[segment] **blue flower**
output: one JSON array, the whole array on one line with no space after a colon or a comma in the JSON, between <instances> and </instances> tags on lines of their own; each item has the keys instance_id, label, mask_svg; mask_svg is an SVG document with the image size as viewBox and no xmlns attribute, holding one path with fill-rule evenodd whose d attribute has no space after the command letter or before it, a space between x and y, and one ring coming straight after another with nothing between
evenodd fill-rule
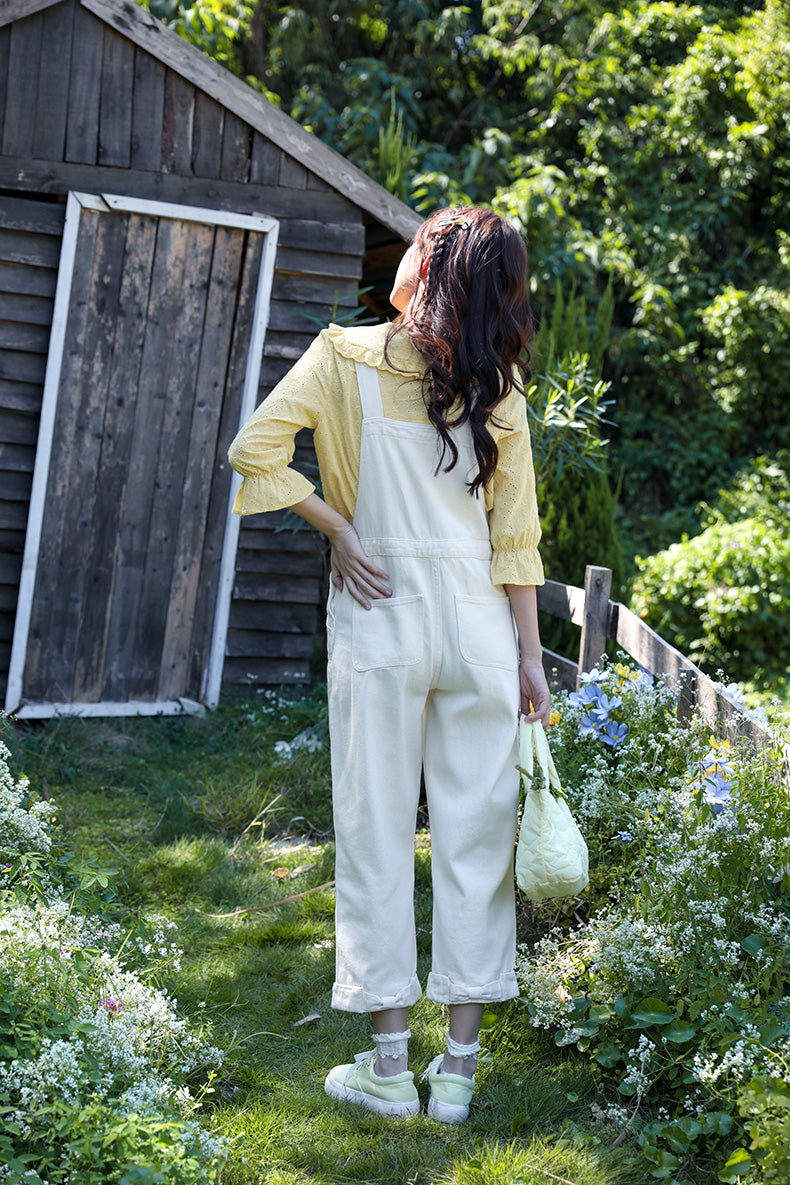
<instances>
[{"instance_id":1,"label":"blue flower","mask_svg":"<svg viewBox=\"0 0 790 1185\"><path fill-rule=\"evenodd\" d=\"M609 720L605 728L600 734L600 739L605 743L615 748L623 741L629 730L629 726L627 724Z\"/></svg>"},{"instance_id":2,"label":"blue flower","mask_svg":"<svg viewBox=\"0 0 790 1185\"><path fill-rule=\"evenodd\" d=\"M713 806L714 811L717 815L732 798L733 794L732 785L727 779L723 770L719 769L717 771L706 776L703 783L703 801Z\"/></svg>"},{"instance_id":3,"label":"blue flower","mask_svg":"<svg viewBox=\"0 0 790 1185\"><path fill-rule=\"evenodd\" d=\"M597 702L599 693L597 687L593 684L588 683L578 692L574 692L569 695L568 700L569 704L575 708L584 709Z\"/></svg>"},{"instance_id":4,"label":"blue flower","mask_svg":"<svg viewBox=\"0 0 790 1185\"><path fill-rule=\"evenodd\" d=\"M704 771L713 770L714 774L720 772L727 775L732 775L732 769L730 764L716 752L710 752L702 760L701 764Z\"/></svg>"},{"instance_id":5,"label":"blue flower","mask_svg":"<svg viewBox=\"0 0 790 1185\"><path fill-rule=\"evenodd\" d=\"M633 837L630 831L626 830L620 830L611 837L621 843L632 842Z\"/></svg>"},{"instance_id":6,"label":"blue flower","mask_svg":"<svg viewBox=\"0 0 790 1185\"><path fill-rule=\"evenodd\" d=\"M590 714L581 720L580 725L580 731L582 735L592 734L592 735L597 736L599 731L599 726Z\"/></svg>"},{"instance_id":7,"label":"blue flower","mask_svg":"<svg viewBox=\"0 0 790 1185\"><path fill-rule=\"evenodd\" d=\"M607 697L605 693L601 693L599 699L600 710L604 710L608 713L622 706L622 697L615 695L611 697Z\"/></svg>"}]
</instances>

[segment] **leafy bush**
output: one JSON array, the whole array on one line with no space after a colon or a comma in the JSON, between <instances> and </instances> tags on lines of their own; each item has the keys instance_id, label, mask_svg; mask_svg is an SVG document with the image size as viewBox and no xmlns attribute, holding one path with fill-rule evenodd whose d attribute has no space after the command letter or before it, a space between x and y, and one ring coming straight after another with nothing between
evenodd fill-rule
<instances>
[{"instance_id":1,"label":"leafy bush","mask_svg":"<svg viewBox=\"0 0 790 1185\"><path fill-rule=\"evenodd\" d=\"M788 1081L790 1066L786 1059L777 1058L774 1070L783 1076L762 1073L750 1082L739 1098L739 1112L747 1120L746 1127L751 1138L750 1149L761 1156L760 1166L765 1180L777 1183L790 1178L790 1085ZM743 1162L742 1152L740 1157L735 1163Z\"/></svg>"},{"instance_id":2,"label":"leafy bush","mask_svg":"<svg viewBox=\"0 0 790 1185\"><path fill-rule=\"evenodd\" d=\"M567 906L571 925L554 927L533 945L520 948L519 975L523 1004L534 1027L554 1031L556 1044L589 1052L607 1083L615 1082L620 1101L594 1109L599 1119L636 1138L653 1176L684 1183L689 1167L720 1169L722 1181L764 1164L766 1181L771 1180L767 1155L787 1100L760 1091L760 1075L775 1075L778 1063L790 1056L790 997L786 996L790 946L790 803L774 747L756 755L713 736L698 722L679 724L672 695L649 677L620 663L587 678L602 685L620 723L615 741L588 725L590 695L559 695L550 740L558 772L590 846L591 882L584 901ZM751 1154L741 1117L748 1114Z\"/></svg>"},{"instance_id":3,"label":"leafy bush","mask_svg":"<svg viewBox=\"0 0 790 1185\"><path fill-rule=\"evenodd\" d=\"M49 802L31 802L26 780L14 781L9 768L10 751L0 743L0 1130L0 1181L5 1185L53 1185L79 1180L80 1185L135 1185L165 1181L178 1185L216 1181L225 1146L201 1128L195 1116L223 1057L201 1030L178 1015L177 1005L159 985L167 965L179 961L171 923L155 916L128 931L118 923L109 869L77 863L53 822L54 808ZM189 1086L203 1082L194 1096Z\"/></svg>"},{"instance_id":4,"label":"leafy bush","mask_svg":"<svg viewBox=\"0 0 790 1185\"><path fill-rule=\"evenodd\" d=\"M762 285L750 291L727 286L702 313L703 324L715 350L716 362L711 374L714 395L725 412L736 419L742 441L760 446L787 447L790 443L790 425L786 414L790 349L787 327L790 316L790 291Z\"/></svg>"},{"instance_id":5,"label":"leafy bush","mask_svg":"<svg viewBox=\"0 0 790 1185\"><path fill-rule=\"evenodd\" d=\"M785 592L790 585L790 536L788 532L790 497L787 453L774 460L759 458L738 477L729 491L723 491L707 518L707 526L697 537L685 539L647 559L637 561L639 572L634 584L632 608L699 665L723 669L730 678L771 690L786 678L786 655L790 646L790 603Z\"/></svg>"}]
</instances>

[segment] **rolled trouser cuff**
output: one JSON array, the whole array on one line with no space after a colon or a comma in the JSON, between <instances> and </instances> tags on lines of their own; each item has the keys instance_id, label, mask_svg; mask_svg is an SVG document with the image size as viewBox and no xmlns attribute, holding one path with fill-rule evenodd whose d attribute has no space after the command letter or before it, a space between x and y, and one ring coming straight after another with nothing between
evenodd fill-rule
<instances>
[{"instance_id":1,"label":"rolled trouser cuff","mask_svg":"<svg viewBox=\"0 0 790 1185\"><path fill-rule=\"evenodd\" d=\"M514 970L503 974L495 979L481 985L465 984L454 980L448 976L431 972L428 978L425 997L440 1003L453 1005L477 1002L490 1003L516 998L520 992Z\"/></svg>"},{"instance_id":2,"label":"rolled trouser cuff","mask_svg":"<svg viewBox=\"0 0 790 1185\"><path fill-rule=\"evenodd\" d=\"M332 1009L358 1013L374 1012L396 1008L409 1007L422 997L422 988L418 978L414 975L404 986L393 994L386 995L374 992L361 986L335 983L332 990Z\"/></svg>"}]
</instances>

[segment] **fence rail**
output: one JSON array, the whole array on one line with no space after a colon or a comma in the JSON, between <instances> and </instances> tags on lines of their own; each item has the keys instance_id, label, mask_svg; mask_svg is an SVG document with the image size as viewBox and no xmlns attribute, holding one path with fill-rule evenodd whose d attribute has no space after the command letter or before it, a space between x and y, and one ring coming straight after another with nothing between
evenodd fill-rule
<instances>
[{"instance_id":1,"label":"fence rail","mask_svg":"<svg viewBox=\"0 0 790 1185\"><path fill-rule=\"evenodd\" d=\"M713 681L623 604L609 600L612 574L609 568L587 565L584 589L548 580L537 592L539 610L582 627L578 660L574 661L544 648L543 661L547 673L553 673L561 689L576 690L582 672L591 670L600 660L610 639L651 674L662 679L677 697L679 718L688 718L697 707L706 722L720 734L732 740L745 737L762 747L773 743L770 731L764 722L746 708L740 707L721 692Z\"/></svg>"}]
</instances>

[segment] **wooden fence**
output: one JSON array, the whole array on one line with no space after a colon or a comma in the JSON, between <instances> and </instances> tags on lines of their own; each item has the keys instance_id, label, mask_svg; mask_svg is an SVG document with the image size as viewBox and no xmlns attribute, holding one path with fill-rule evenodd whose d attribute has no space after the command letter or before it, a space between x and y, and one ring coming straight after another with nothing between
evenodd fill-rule
<instances>
[{"instance_id":1,"label":"wooden fence","mask_svg":"<svg viewBox=\"0 0 790 1185\"><path fill-rule=\"evenodd\" d=\"M677 697L679 718L688 718L697 707L703 718L717 734L728 739L746 738L763 748L773 743L770 731L764 722L747 709L740 707L720 691L714 681L697 668L689 659L669 644L627 607L609 599L612 574L609 568L587 565L584 589L550 581L537 589L539 610L582 627L578 661L573 661L544 648L543 661L548 675L553 673L559 688L576 690L582 672L589 671L601 660L608 640L613 639L621 649L636 660L644 669L664 682ZM790 754L784 753L785 768L790 768Z\"/></svg>"}]
</instances>

